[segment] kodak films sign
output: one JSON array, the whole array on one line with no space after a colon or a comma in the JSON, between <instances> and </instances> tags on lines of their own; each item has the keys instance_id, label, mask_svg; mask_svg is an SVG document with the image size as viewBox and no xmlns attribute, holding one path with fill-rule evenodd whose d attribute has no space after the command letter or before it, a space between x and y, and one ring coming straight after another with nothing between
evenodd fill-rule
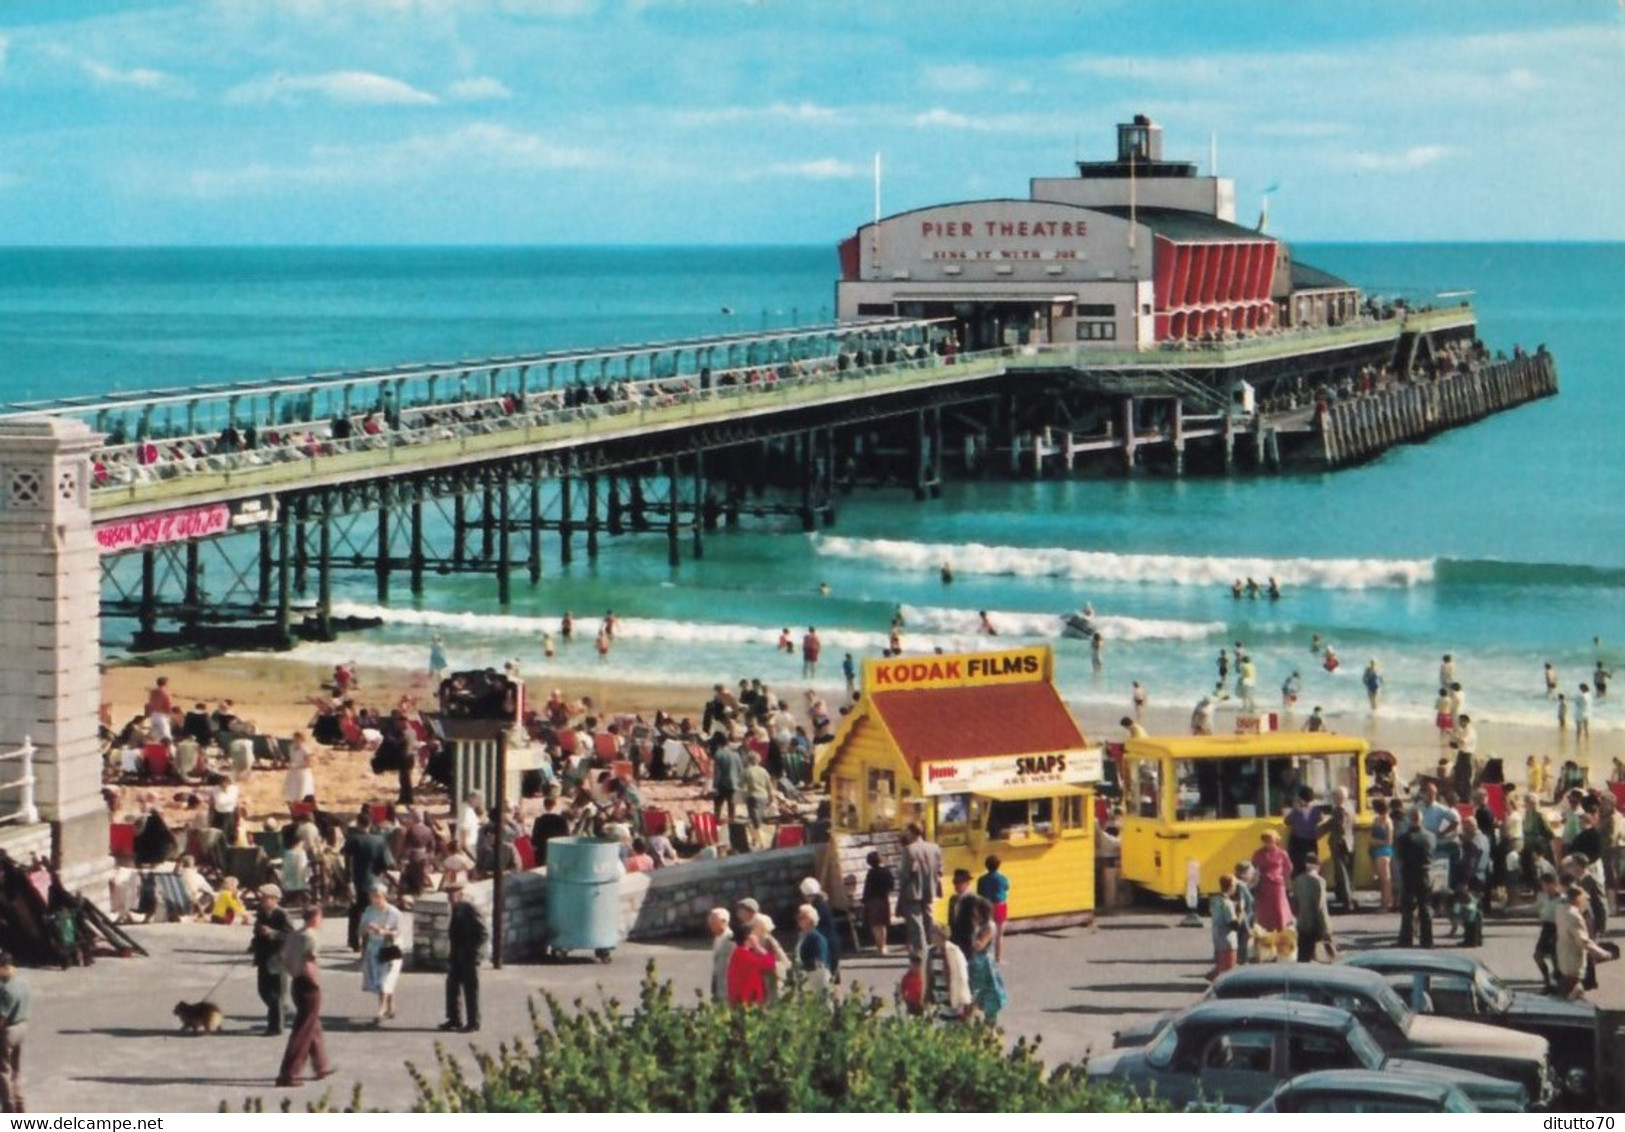
<instances>
[{"instance_id":1,"label":"kodak films sign","mask_svg":"<svg viewBox=\"0 0 1625 1132\"><path fill-rule=\"evenodd\" d=\"M1103 753L1100 747L1055 752L998 756L922 762L922 794L929 796L966 793L979 793L1022 787L1049 785L1085 785L1097 782L1103 777Z\"/></svg>"},{"instance_id":2,"label":"kodak films sign","mask_svg":"<svg viewBox=\"0 0 1625 1132\"><path fill-rule=\"evenodd\" d=\"M1047 646L1023 649L979 653L890 658L864 661L864 689L870 694L894 690L1020 683L1049 680L1051 673L1051 651Z\"/></svg>"}]
</instances>

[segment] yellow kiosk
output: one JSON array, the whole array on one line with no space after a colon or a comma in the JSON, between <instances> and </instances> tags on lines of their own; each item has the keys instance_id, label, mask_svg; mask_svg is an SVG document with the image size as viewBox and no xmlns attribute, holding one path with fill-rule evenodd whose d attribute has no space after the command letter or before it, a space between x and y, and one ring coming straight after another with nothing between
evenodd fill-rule
<instances>
[{"instance_id":1,"label":"yellow kiosk","mask_svg":"<svg viewBox=\"0 0 1625 1132\"><path fill-rule=\"evenodd\" d=\"M863 667L863 695L819 754L813 774L828 787L835 838L861 848L885 845L910 821L919 821L942 850L946 877L959 867L981 875L987 855L998 855L1011 885L1009 919L1031 926L1088 920L1095 904L1093 786L1102 776L1103 750L1090 746L1053 685L1053 652L1048 646L1005 651L867 660Z\"/></svg>"},{"instance_id":2,"label":"yellow kiosk","mask_svg":"<svg viewBox=\"0 0 1625 1132\"><path fill-rule=\"evenodd\" d=\"M1194 861L1201 895L1218 892L1218 878L1254 855L1265 829L1283 830L1283 816L1301 787L1310 786L1318 803L1328 801L1337 786L1346 787L1355 806L1357 831L1369 830L1367 744L1358 739L1321 732L1129 739L1123 749L1122 877L1148 891L1167 897L1183 897ZM1363 837L1356 845L1356 868L1365 856ZM1329 860L1323 838L1320 856Z\"/></svg>"}]
</instances>

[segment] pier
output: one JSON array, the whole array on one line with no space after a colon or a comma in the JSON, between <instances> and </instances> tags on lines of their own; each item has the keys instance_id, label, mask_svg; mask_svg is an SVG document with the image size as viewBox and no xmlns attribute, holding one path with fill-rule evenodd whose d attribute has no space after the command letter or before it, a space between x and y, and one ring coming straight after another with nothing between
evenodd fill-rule
<instances>
[{"instance_id":1,"label":"pier","mask_svg":"<svg viewBox=\"0 0 1625 1132\"><path fill-rule=\"evenodd\" d=\"M132 647L268 645L334 636L333 583L341 570L370 575L380 605L399 591L421 594L430 575L489 576L497 604L509 604L515 583L541 585L552 566L596 559L609 540L630 535L664 536L669 564L703 556L713 531L757 522L812 530L837 524L840 499L851 490L896 490L925 501L951 477L1099 474L1245 474L1340 468L1557 390L1556 367L1546 352L1438 375L1427 365L1474 340L1472 309L1464 307L1129 351L1044 343L955 352L952 319L897 318L724 337L479 359L12 405L0 423L74 419L93 430L86 487L100 562L103 615L134 622ZM1377 386L1338 396L1372 371L1387 375Z\"/></svg>"}]
</instances>

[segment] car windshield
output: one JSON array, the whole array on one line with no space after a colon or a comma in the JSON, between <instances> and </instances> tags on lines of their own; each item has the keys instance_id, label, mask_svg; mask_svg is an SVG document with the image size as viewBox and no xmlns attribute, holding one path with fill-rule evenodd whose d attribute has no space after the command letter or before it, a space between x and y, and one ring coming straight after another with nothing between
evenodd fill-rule
<instances>
[{"instance_id":1,"label":"car windshield","mask_svg":"<svg viewBox=\"0 0 1625 1132\"><path fill-rule=\"evenodd\" d=\"M1481 966L1476 969L1474 978L1477 991L1493 1013L1503 1013L1510 1008L1512 1001L1512 992L1491 972L1486 968Z\"/></svg>"},{"instance_id":2,"label":"car windshield","mask_svg":"<svg viewBox=\"0 0 1625 1132\"><path fill-rule=\"evenodd\" d=\"M1177 1028L1173 1024L1164 1025L1147 1049L1144 1056L1147 1064L1160 1068L1165 1068L1170 1064L1179 1039Z\"/></svg>"},{"instance_id":3,"label":"car windshield","mask_svg":"<svg viewBox=\"0 0 1625 1132\"><path fill-rule=\"evenodd\" d=\"M1402 1033L1408 1034L1413 1017L1413 1013L1405 1002L1391 986L1384 985L1374 991L1377 1005Z\"/></svg>"},{"instance_id":4,"label":"car windshield","mask_svg":"<svg viewBox=\"0 0 1625 1132\"><path fill-rule=\"evenodd\" d=\"M1385 1055L1376 1041L1362 1025L1351 1017L1350 1026L1347 1032L1348 1044L1364 1068L1375 1070L1380 1069L1385 1059Z\"/></svg>"}]
</instances>

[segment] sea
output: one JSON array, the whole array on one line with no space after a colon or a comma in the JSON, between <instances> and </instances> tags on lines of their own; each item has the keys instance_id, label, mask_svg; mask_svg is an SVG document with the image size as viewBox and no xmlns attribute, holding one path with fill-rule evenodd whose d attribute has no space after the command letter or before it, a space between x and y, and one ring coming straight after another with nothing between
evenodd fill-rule
<instances>
[{"instance_id":1,"label":"sea","mask_svg":"<svg viewBox=\"0 0 1625 1132\"><path fill-rule=\"evenodd\" d=\"M1442 303L1470 297L1491 350L1550 348L1558 365L1562 394L1335 473L1173 479L1156 475L946 484L941 498L918 504L902 490L859 490L841 499L836 527L808 535L795 524L749 524L708 537L705 559L668 567L663 534L608 538L598 562L560 566L553 534L539 586L517 571L511 606L500 608L492 578L432 576L420 599L400 579L389 607L379 608L370 574L337 575L338 613L382 617L384 626L296 650L315 663L423 670L432 637L442 635L454 668L518 663L544 685L603 678L679 686L756 677L792 695L805 687L798 658L775 650L781 630L816 626L826 649L814 685L837 693L842 655L878 656L898 612L909 653L1047 643L1057 650L1057 680L1072 703L1113 719L1140 680L1153 704L1187 709L1216 685L1218 652L1242 642L1258 666L1261 707L1278 707L1281 681L1300 672L1306 706L1352 721L1369 713L1360 672L1374 658L1384 675L1382 715L1431 720L1441 656L1452 654L1470 715L1483 722L1557 726L1542 674L1549 661L1570 696L1598 662L1625 663L1625 513L1618 442L1625 324L1625 244L1301 244L1295 254L1378 295ZM178 386L416 361L643 342L829 321L837 267L834 247L660 247L0 249L0 401ZM1098 673L1085 642L1061 637L1062 615L1092 604L1106 645ZM1233 599L1231 581L1276 577L1281 599ZM608 661L598 660L591 636L608 609L621 623ZM548 660L541 643L568 609L581 628ZM1625 727L1625 709L1604 699L1593 713L1596 730ZM130 626L109 620L102 635L110 656L124 650ZM1329 674L1309 646L1318 633L1345 662ZM982 610L1000 632L995 639L976 634Z\"/></svg>"}]
</instances>

